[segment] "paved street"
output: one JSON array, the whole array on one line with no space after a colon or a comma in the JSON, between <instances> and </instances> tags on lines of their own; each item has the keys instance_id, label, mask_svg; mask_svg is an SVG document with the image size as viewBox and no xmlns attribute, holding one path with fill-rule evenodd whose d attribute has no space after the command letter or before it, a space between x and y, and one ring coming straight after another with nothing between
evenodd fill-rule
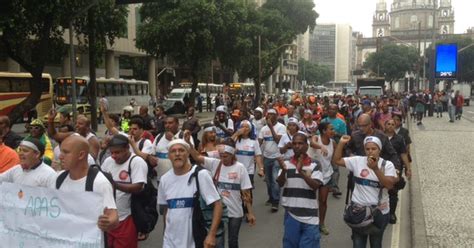
<instances>
[{"instance_id":1,"label":"paved street","mask_svg":"<svg viewBox=\"0 0 474 248\"><path fill-rule=\"evenodd\" d=\"M417 243L416 247L474 247L474 216L472 212L474 200L471 196L474 189L472 182L473 171L472 164L474 157L472 146L474 139L474 107L464 107L465 116L460 120L453 123L448 123L448 116L445 112L442 118L433 117L424 119L422 126L412 125L411 134L414 141L413 151L415 161L414 172L419 181L413 191L414 200L419 201L413 205L414 225L414 236Z\"/></svg>"}]
</instances>

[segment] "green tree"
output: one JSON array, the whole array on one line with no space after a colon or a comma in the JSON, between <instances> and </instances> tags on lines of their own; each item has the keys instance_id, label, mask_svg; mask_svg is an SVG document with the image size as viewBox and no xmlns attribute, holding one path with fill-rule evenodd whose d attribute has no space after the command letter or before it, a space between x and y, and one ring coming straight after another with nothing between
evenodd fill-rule
<instances>
[{"instance_id":1,"label":"green tree","mask_svg":"<svg viewBox=\"0 0 474 248\"><path fill-rule=\"evenodd\" d=\"M316 24L316 20L318 15L314 10L315 4L310 0L292 1L268 0L263 6L257 9L251 6L248 10L248 26L241 35L251 41L250 45L245 49L238 51L239 54L231 53L240 60L239 66L236 68L240 76L250 78L254 80L256 91L254 105L258 104L260 95L259 78L259 58L258 54L259 48L258 37L260 37L261 65L261 80L268 78L278 67L280 62L279 58L284 51L289 47L284 45L291 43L296 39L297 35L313 29Z\"/></svg>"},{"instance_id":2,"label":"green tree","mask_svg":"<svg viewBox=\"0 0 474 248\"><path fill-rule=\"evenodd\" d=\"M65 46L63 37L65 29L77 10L83 9L90 4L90 1L84 0L80 0L68 1L64 0L52 1L31 1L14 0L3 3L0 12L0 50L18 63L23 68L28 72L32 74L33 79L30 86L30 95L13 109L9 116L13 120L18 120L23 114L36 106L41 96L41 87L34 87L41 82L41 77L45 66L48 61L60 61L67 50ZM73 23L80 31L83 26L78 19ZM101 0L100 5L107 3L113 4L113 0ZM110 32L109 40L113 40L114 34ZM101 34L100 30L97 34Z\"/></svg>"},{"instance_id":3,"label":"green tree","mask_svg":"<svg viewBox=\"0 0 474 248\"><path fill-rule=\"evenodd\" d=\"M380 75L385 75L385 80L389 82L392 87L393 82L397 81L405 76L406 71L413 71L416 67L419 62L419 54L415 48L402 45L395 45L391 44L382 47L379 51L375 53L371 53L367 59L364 64L364 68L368 69L374 74Z\"/></svg>"},{"instance_id":4,"label":"green tree","mask_svg":"<svg viewBox=\"0 0 474 248\"><path fill-rule=\"evenodd\" d=\"M328 67L329 66L312 63L303 59L299 59L298 64L298 80L300 81L305 80L307 81L309 85L321 85L331 80L332 77L330 68Z\"/></svg>"},{"instance_id":5,"label":"green tree","mask_svg":"<svg viewBox=\"0 0 474 248\"><path fill-rule=\"evenodd\" d=\"M213 1L199 0L177 1L169 0L159 2L144 4L140 11L143 22L138 28L137 37L137 47L143 49L149 54L160 57L168 56L174 61L181 66L186 66L191 70L192 84L192 89L190 102L194 103L196 89L200 74L205 70L212 59L216 58L216 34L224 28L225 23L221 16L226 14L218 12L224 9Z\"/></svg>"}]
</instances>

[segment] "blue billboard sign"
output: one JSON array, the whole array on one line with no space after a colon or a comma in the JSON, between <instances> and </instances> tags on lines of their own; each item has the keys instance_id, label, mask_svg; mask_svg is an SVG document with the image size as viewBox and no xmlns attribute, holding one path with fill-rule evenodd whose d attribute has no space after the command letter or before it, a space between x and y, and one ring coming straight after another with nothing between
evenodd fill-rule
<instances>
[{"instance_id":1,"label":"blue billboard sign","mask_svg":"<svg viewBox=\"0 0 474 248\"><path fill-rule=\"evenodd\" d=\"M456 78L458 67L457 69L458 49L457 44L437 44L436 47L436 52L435 75L436 78L445 79L451 79Z\"/></svg>"}]
</instances>

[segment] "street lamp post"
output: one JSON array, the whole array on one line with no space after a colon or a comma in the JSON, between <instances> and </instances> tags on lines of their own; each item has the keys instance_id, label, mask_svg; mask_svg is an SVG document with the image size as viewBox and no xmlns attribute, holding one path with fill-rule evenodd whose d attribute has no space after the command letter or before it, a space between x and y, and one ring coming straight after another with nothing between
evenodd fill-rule
<instances>
[{"instance_id":1,"label":"street lamp post","mask_svg":"<svg viewBox=\"0 0 474 248\"><path fill-rule=\"evenodd\" d=\"M259 60L259 82L260 82L262 75L261 58L262 60L261 49L261 36L258 36L259 44L258 58ZM278 85L277 89L280 89L281 91L282 84L281 86L282 78L282 72L283 58L283 54L282 56L281 54L279 63L280 65L280 72ZM270 51L266 56L268 56L278 50L286 46L295 46L295 44L287 43L288 44L283 44L276 48ZM281 92L282 91L278 92L277 93L277 94Z\"/></svg>"},{"instance_id":2,"label":"street lamp post","mask_svg":"<svg viewBox=\"0 0 474 248\"><path fill-rule=\"evenodd\" d=\"M77 88L75 77L75 68L76 70L75 63L75 56L73 40L73 32L74 34L73 22L76 18L83 14L89 9L98 3L98 0L94 0L94 1L74 15L70 20L69 23L69 41L70 55L69 53L70 59L70 68L71 78L72 92L71 90L72 96L72 100L73 120L75 124L77 117L77 97L76 86Z\"/></svg>"}]
</instances>

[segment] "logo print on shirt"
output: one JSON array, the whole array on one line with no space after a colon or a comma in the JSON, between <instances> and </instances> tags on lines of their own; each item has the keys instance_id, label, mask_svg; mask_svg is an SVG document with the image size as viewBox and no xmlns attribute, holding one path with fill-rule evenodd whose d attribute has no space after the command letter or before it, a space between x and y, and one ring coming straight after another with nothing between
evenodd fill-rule
<instances>
[{"instance_id":1,"label":"logo print on shirt","mask_svg":"<svg viewBox=\"0 0 474 248\"><path fill-rule=\"evenodd\" d=\"M366 178L369 174L369 173L368 169L363 169L360 174L361 177Z\"/></svg>"},{"instance_id":2,"label":"logo print on shirt","mask_svg":"<svg viewBox=\"0 0 474 248\"><path fill-rule=\"evenodd\" d=\"M129 176L127 171L123 170L119 173L119 176L120 180L126 180Z\"/></svg>"},{"instance_id":3,"label":"logo print on shirt","mask_svg":"<svg viewBox=\"0 0 474 248\"><path fill-rule=\"evenodd\" d=\"M176 208L184 208L185 206L185 200L177 200L176 203Z\"/></svg>"},{"instance_id":4,"label":"logo print on shirt","mask_svg":"<svg viewBox=\"0 0 474 248\"><path fill-rule=\"evenodd\" d=\"M237 172L231 172L229 173L228 174L228 179L237 179L238 177L238 176Z\"/></svg>"}]
</instances>

